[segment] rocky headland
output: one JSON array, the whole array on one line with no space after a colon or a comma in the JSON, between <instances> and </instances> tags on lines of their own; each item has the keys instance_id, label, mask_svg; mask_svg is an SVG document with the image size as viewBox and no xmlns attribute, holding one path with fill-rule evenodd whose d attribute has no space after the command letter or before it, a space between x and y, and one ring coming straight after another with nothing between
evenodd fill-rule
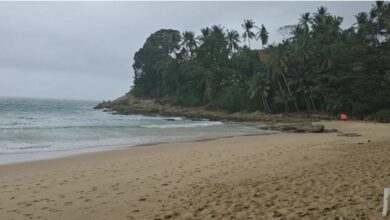
<instances>
[{"instance_id":1,"label":"rocky headland","mask_svg":"<svg viewBox=\"0 0 390 220\"><path fill-rule=\"evenodd\" d=\"M224 121L230 121L250 123L259 123L263 124L258 128L273 130L292 132L308 132L312 133L329 132L333 132L336 130L331 130L325 129L323 125L316 124L312 124L312 122L323 120L331 120L336 118L328 115L318 114L299 113L277 114L267 114L259 111L251 112L229 112L224 110L214 109L210 109L206 107L182 107L173 105L167 102L155 99L142 99L130 95L126 95L112 101L105 101L98 104L95 108L98 109L103 109L114 114L134 114L184 117L192 119L204 119Z\"/></svg>"}]
</instances>

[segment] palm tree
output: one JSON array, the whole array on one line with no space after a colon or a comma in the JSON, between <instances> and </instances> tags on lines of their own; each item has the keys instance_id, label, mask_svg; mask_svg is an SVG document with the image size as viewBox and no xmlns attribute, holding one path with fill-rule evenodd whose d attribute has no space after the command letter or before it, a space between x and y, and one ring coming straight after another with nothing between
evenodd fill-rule
<instances>
[{"instance_id":1,"label":"palm tree","mask_svg":"<svg viewBox=\"0 0 390 220\"><path fill-rule=\"evenodd\" d=\"M378 35L389 34L390 26L390 3L387 3L383 1L376 1L376 2L372 9L371 10L370 15L372 19L376 22L376 34ZM386 29L387 31L384 30Z\"/></svg>"},{"instance_id":2,"label":"palm tree","mask_svg":"<svg viewBox=\"0 0 390 220\"><path fill-rule=\"evenodd\" d=\"M387 5L386 5L384 1L376 1L375 4L371 10L371 17L375 19L376 19L377 25L377 30L379 33L380 29L381 28L382 28L384 24L384 14L386 10Z\"/></svg>"},{"instance_id":3,"label":"palm tree","mask_svg":"<svg viewBox=\"0 0 390 220\"><path fill-rule=\"evenodd\" d=\"M269 34L264 25L262 24L260 29L259 27L259 30L257 34L257 38L256 38L257 40L260 39L262 44L262 48L264 48L264 44L265 46L268 42L268 38L270 36L268 36Z\"/></svg>"},{"instance_id":4,"label":"palm tree","mask_svg":"<svg viewBox=\"0 0 390 220\"><path fill-rule=\"evenodd\" d=\"M361 12L356 15L355 16L357 23L356 23L358 26L360 28L365 25L369 22L369 17L367 13L365 12Z\"/></svg>"},{"instance_id":5,"label":"palm tree","mask_svg":"<svg viewBox=\"0 0 390 220\"><path fill-rule=\"evenodd\" d=\"M238 32L234 30L227 30L227 34L226 36L228 44L228 47L229 51L231 54L238 50L239 46L238 44L240 41L240 37Z\"/></svg>"},{"instance_id":6,"label":"palm tree","mask_svg":"<svg viewBox=\"0 0 390 220\"><path fill-rule=\"evenodd\" d=\"M218 25L213 25L211 28L213 34L216 34L217 36L222 37L224 38L225 36L224 28L222 26Z\"/></svg>"},{"instance_id":7,"label":"palm tree","mask_svg":"<svg viewBox=\"0 0 390 220\"><path fill-rule=\"evenodd\" d=\"M258 73L253 77L251 87L251 93L250 98L252 99L256 97L258 95L260 96L262 100L263 106L265 112L270 113L270 108L267 99L269 93L270 87L270 83L268 79L261 73Z\"/></svg>"},{"instance_id":8,"label":"palm tree","mask_svg":"<svg viewBox=\"0 0 390 220\"><path fill-rule=\"evenodd\" d=\"M324 31L321 29L323 29L326 22L326 18L330 16L331 15L327 12L327 8L323 6L322 6L318 8L316 13L314 13L314 15L311 21L312 25L312 28L317 31Z\"/></svg>"},{"instance_id":9,"label":"palm tree","mask_svg":"<svg viewBox=\"0 0 390 220\"><path fill-rule=\"evenodd\" d=\"M250 39L252 39L256 36L255 35L251 30L255 27L254 21L250 19L246 19L245 21L244 19L244 24L242 24L243 29L244 27L244 32L242 36L245 39L243 40L248 40L248 45L250 49Z\"/></svg>"},{"instance_id":10,"label":"palm tree","mask_svg":"<svg viewBox=\"0 0 390 220\"><path fill-rule=\"evenodd\" d=\"M368 14L365 12L361 12L356 15L355 14L356 22L354 25L357 25L356 29L359 37L364 40L368 40L374 42L375 40L375 34L372 30L376 28L373 28L372 21Z\"/></svg>"},{"instance_id":11,"label":"palm tree","mask_svg":"<svg viewBox=\"0 0 390 220\"><path fill-rule=\"evenodd\" d=\"M280 66L278 60L277 62L277 57L276 52L277 48L273 46L266 48L267 54L265 64L266 69L270 76L273 82L276 82L277 85L279 90L278 103L284 103L286 113L287 112L289 111L288 100L288 99L282 86L280 82L280 78L279 69Z\"/></svg>"},{"instance_id":12,"label":"palm tree","mask_svg":"<svg viewBox=\"0 0 390 220\"><path fill-rule=\"evenodd\" d=\"M180 45L181 46L182 46L189 55L191 57L193 57L195 49L197 48L197 42L195 38L195 33L191 31L186 31L182 33L182 41Z\"/></svg>"},{"instance_id":13,"label":"palm tree","mask_svg":"<svg viewBox=\"0 0 390 220\"><path fill-rule=\"evenodd\" d=\"M201 35L196 38L201 42L204 43L205 39L210 35L211 31L212 30L208 27L204 28L202 28L201 31Z\"/></svg>"},{"instance_id":14,"label":"palm tree","mask_svg":"<svg viewBox=\"0 0 390 220\"><path fill-rule=\"evenodd\" d=\"M296 111L300 111L296 99L292 93L290 86L287 80L286 74L288 70L288 66L286 54L286 49L279 46L280 47L273 47L268 49L268 55L266 64L268 67L274 79L276 79L281 94L285 96L285 102L289 98L294 101L294 103ZM282 88L282 86L279 80L279 77L281 77L285 86L287 90L288 96L285 93Z\"/></svg>"},{"instance_id":15,"label":"palm tree","mask_svg":"<svg viewBox=\"0 0 390 220\"><path fill-rule=\"evenodd\" d=\"M303 31L304 29L304 33L308 33L309 31L309 24L311 21L310 13L308 11L307 13L301 14L300 17L298 25Z\"/></svg>"},{"instance_id":16,"label":"palm tree","mask_svg":"<svg viewBox=\"0 0 390 220\"><path fill-rule=\"evenodd\" d=\"M327 13L327 8L323 6L320 6L318 9L316 14L314 15L322 17L329 15L328 11Z\"/></svg>"}]
</instances>

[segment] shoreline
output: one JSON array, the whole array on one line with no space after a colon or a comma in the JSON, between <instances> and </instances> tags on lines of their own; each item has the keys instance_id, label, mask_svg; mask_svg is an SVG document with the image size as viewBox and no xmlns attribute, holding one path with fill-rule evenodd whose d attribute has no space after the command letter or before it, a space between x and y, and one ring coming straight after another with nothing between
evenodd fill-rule
<instances>
[{"instance_id":1,"label":"shoreline","mask_svg":"<svg viewBox=\"0 0 390 220\"><path fill-rule=\"evenodd\" d=\"M78 155L53 159L4 165L0 167L0 215L5 219L54 219L207 219L211 218L222 219L230 218L241 219L257 218L272 219L299 219L303 218L318 219L340 218L371 219L380 219L383 187L390 182L388 165L390 161L390 149L389 124L378 124L363 122L324 122L325 126L347 132L355 132L363 135L358 137L338 136L338 133L279 133L271 135L247 136L238 136L197 142L169 143Z\"/></svg>"},{"instance_id":2,"label":"shoreline","mask_svg":"<svg viewBox=\"0 0 390 220\"><path fill-rule=\"evenodd\" d=\"M90 147L95 149L94 150L82 149L78 149L86 151L78 152L72 151L70 150L46 152L33 152L36 153L65 153L64 155L60 155L55 157L49 157L47 158L22 161L6 163L0 163L0 167L5 166L21 165L31 163L39 163L46 162L55 161L59 159L71 159L74 157L82 157L86 156L89 157L93 157L99 155L108 153L108 154L122 151L126 151L136 149L155 147L163 145L178 144L186 144L215 141L222 139L226 139L240 137L251 136L255 136L270 135L268 134L245 134L241 135L235 135L212 138L201 139L197 140L184 140L164 142L157 142L142 144L134 145L125 145L127 144L117 146L113 145L102 146L103 149L96 150L96 147ZM26 153L19 153L20 155L24 155ZM7 154L2 156L8 156Z\"/></svg>"},{"instance_id":3,"label":"shoreline","mask_svg":"<svg viewBox=\"0 0 390 220\"><path fill-rule=\"evenodd\" d=\"M0 155L0 166L7 165L40 161L45 160L53 160L66 157L70 157L87 154L102 153L112 151L129 149L141 147L145 147L166 144L186 143L199 142L204 142L234 137L247 136L256 136L267 135L271 134L278 133L278 131L263 130L259 129L259 133L253 134L240 134L224 136L216 137L206 137L197 139L179 140L174 140L155 142L137 144L133 145L125 144L116 145L94 146L83 148L68 150L43 151L39 152L13 153L15 154L4 154Z\"/></svg>"}]
</instances>

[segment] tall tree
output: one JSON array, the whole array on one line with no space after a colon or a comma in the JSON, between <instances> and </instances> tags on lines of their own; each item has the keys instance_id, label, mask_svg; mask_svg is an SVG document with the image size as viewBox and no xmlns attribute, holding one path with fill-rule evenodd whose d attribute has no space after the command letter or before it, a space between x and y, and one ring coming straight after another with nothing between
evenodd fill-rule
<instances>
[{"instance_id":1,"label":"tall tree","mask_svg":"<svg viewBox=\"0 0 390 220\"><path fill-rule=\"evenodd\" d=\"M253 77L250 90L250 98L253 99L258 96L260 95L263 106L263 110L268 113L271 111L268 103L267 98L269 93L270 87L270 82L269 80L264 73L260 72Z\"/></svg>"},{"instance_id":2,"label":"tall tree","mask_svg":"<svg viewBox=\"0 0 390 220\"><path fill-rule=\"evenodd\" d=\"M262 44L262 48L264 48L264 44L265 46L268 42L269 34L264 25L262 24L260 29L259 27L259 30L257 34L257 38L256 38L257 40L260 39Z\"/></svg>"},{"instance_id":3,"label":"tall tree","mask_svg":"<svg viewBox=\"0 0 390 220\"><path fill-rule=\"evenodd\" d=\"M135 93L142 97L147 97L151 98L160 97L164 94L163 91L165 90L164 85L164 78L165 74L163 70L169 68L160 68L169 62L173 62L176 57L172 55L180 48L179 44L181 39L180 31L168 29L163 29L154 33L148 37L142 48L137 51L134 56L134 62L133 66L134 70L134 85Z\"/></svg>"},{"instance_id":4,"label":"tall tree","mask_svg":"<svg viewBox=\"0 0 390 220\"><path fill-rule=\"evenodd\" d=\"M286 74L288 70L288 66L286 52L285 54L286 49L281 46L277 47L273 47L268 49L267 54L268 52L267 64L271 73L277 81L281 94L285 94L285 102L289 98L293 101L294 101L295 110L299 112L299 109L296 98L293 94L287 79ZM288 92L284 92L280 83L279 78L282 78L285 87L287 91Z\"/></svg>"},{"instance_id":5,"label":"tall tree","mask_svg":"<svg viewBox=\"0 0 390 220\"><path fill-rule=\"evenodd\" d=\"M227 30L227 36L226 36L228 44L229 53L231 54L238 50L239 46L238 43L240 43L240 37L238 32L234 30Z\"/></svg>"},{"instance_id":6,"label":"tall tree","mask_svg":"<svg viewBox=\"0 0 390 220\"><path fill-rule=\"evenodd\" d=\"M201 34L202 35L198 36L198 40L202 43L204 42L206 38L210 35L211 29L208 27L204 28L201 29Z\"/></svg>"},{"instance_id":7,"label":"tall tree","mask_svg":"<svg viewBox=\"0 0 390 220\"><path fill-rule=\"evenodd\" d=\"M381 39L383 35L387 39L390 33L389 34L390 28L390 3L383 1L376 1L372 8L370 12L370 16L374 21L376 25L376 31L377 39L380 41L384 41Z\"/></svg>"},{"instance_id":8,"label":"tall tree","mask_svg":"<svg viewBox=\"0 0 390 220\"><path fill-rule=\"evenodd\" d=\"M255 27L255 25L254 21L250 19L246 19L242 25L244 32L242 36L244 40L247 40L249 48L250 48L250 40L254 38L255 37L255 33L251 30Z\"/></svg>"},{"instance_id":9,"label":"tall tree","mask_svg":"<svg viewBox=\"0 0 390 220\"><path fill-rule=\"evenodd\" d=\"M182 46L185 50L185 51L191 59L194 55L194 51L196 50L197 46L197 42L195 37L195 33L191 31L186 31L182 33L182 40L180 46Z\"/></svg>"},{"instance_id":10,"label":"tall tree","mask_svg":"<svg viewBox=\"0 0 390 220\"><path fill-rule=\"evenodd\" d=\"M305 32L303 33L309 33L309 25L311 21L310 12L306 12L308 13L301 14L299 20L298 26Z\"/></svg>"}]
</instances>

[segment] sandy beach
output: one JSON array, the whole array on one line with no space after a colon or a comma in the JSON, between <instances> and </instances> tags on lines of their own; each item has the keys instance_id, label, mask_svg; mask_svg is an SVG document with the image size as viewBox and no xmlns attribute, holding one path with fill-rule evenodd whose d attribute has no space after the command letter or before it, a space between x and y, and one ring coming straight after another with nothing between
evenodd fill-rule
<instances>
[{"instance_id":1,"label":"sandy beach","mask_svg":"<svg viewBox=\"0 0 390 220\"><path fill-rule=\"evenodd\" d=\"M0 219L390 219L381 217L383 194L383 187L390 187L390 124L379 124L349 121L351 122L323 122L327 128L335 128L342 132L354 132L362 135L358 137L338 136L338 133L301 134L291 133L282 133L258 136L244 136L194 142L163 144L79 155L55 159L4 165L0 165Z\"/></svg>"}]
</instances>

